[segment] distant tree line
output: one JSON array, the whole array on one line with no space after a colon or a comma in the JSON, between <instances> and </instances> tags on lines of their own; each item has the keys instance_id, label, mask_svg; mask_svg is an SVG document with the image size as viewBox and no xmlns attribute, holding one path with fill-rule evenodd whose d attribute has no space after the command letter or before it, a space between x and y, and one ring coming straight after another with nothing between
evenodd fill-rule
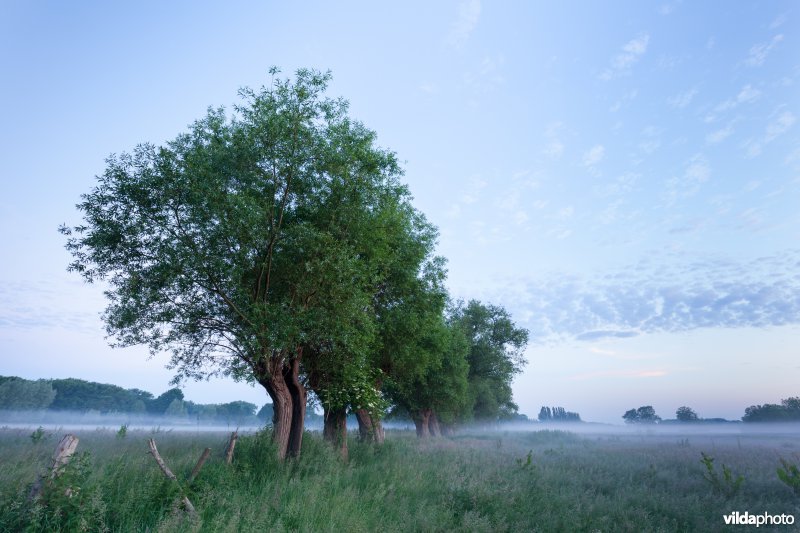
<instances>
[{"instance_id":1,"label":"distant tree line","mask_svg":"<svg viewBox=\"0 0 800 533\"><path fill-rule=\"evenodd\" d=\"M114 385L97 383L73 378L30 381L19 377L0 376L0 410L42 410L84 412L94 411L102 414L123 413L184 418L194 421L236 423L251 421L255 422L257 406L249 402L239 401L217 404L200 404L185 400L182 390L173 388L156 397L151 393L138 389L127 389ZM267 412L271 418L272 405L267 403L259 414Z\"/></svg>"},{"instance_id":2,"label":"distant tree line","mask_svg":"<svg viewBox=\"0 0 800 533\"><path fill-rule=\"evenodd\" d=\"M800 397L791 397L781 400L781 404L765 404L746 407L742 422L800 422ZM638 408L628 410L622 417L626 423L659 423L663 420L657 414L652 406L643 406ZM722 418L700 418L693 408L686 406L677 408L675 419L662 422L668 423L692 423L696 422L713 423L730 422ZM544 406L540 415L540 420L548 414Z\"/></svg>"},{"instance_id":3,"label":"distant tree line","mask_svg":"<svg viewBox=\"0 0 800 533\"><path fill-rule=\"evenodd\" d=\"M745 409L745 413L742 419L745 422L787 422L800 421L800 397L791 397L781 400L781 404L768 404L751 406Z\"/></svg>"},{"instance_id":4,"label":"distant tree line","mask_svg":"<svg viewBox=\"0 0 800 533\"><path fill-rule=\"evenodd\" d=\"M566 411L564 407L552 407L542 406L538 418L540 422L580 422L581 420L579 413Z\"/></svg>"}]
</instances>

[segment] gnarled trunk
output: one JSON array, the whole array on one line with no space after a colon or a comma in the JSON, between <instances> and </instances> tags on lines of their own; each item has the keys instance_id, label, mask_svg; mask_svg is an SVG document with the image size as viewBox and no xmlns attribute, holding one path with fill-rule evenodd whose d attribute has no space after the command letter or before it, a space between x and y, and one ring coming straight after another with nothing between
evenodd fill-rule
<instances>
[{"instance_id":1,"label":"gnarled trunk","mask_svg":"<svg viewBox=\"0 0 800 533\"><path fill-rule=\"evenodd\" d=\"M365 409L357 409L355 413L359 426L359 437L362 442L371 442L379 445L383 444L385 435L381 419L374 417Z\"/></svg>"},{"instance_id":2,"label":"gnarled trunk","mask_svg":"<svg viewBox=\"0 0 800 533\"><path fill-rule=\"evenodd\" d=\"M375 444L382 445L385 440L385 431L381 419L374 419L373 422L374 431L375 439Z\"/></svg>"},{"instance_id":3,"label":"gnarled trunk","mask_svg":"<svg viewBox=\"0 0 800 533\"><path fill-rule=\"evenodd\" d=\"M365 442L370 442L373 440L374 428L371 416L367 410L363 409L356 409L355 413L359 428L359 440Z\"/></svg>"},{"instance_id":4,"label":"gnarled trunk","mask_svg":"<svg viewBox=\"0 0 800 533\"><path fill-rule=\"evenodd\" d=\"M297 357L283 367L283 376L292 399L291 425L288 440L288 452L291 457L299 457L301 451L304 428L304 422L306 411L307 392L304 386L299 380L300 362L300 358L302 355L302 347L297 352Z\"/></svg>"},{"instance_id":5,"label":"gnarled trunk","mask_svg":"<svg viewBox=\"0 0 800 533\"><path fill-rule=\"evenodd\" d=\"M442 436L442 432L440 428L439 422L437 417L435 411L431 411L429 418L429 431L432 437L437 437Z\"/></svg>"},{"instance_id":6,"label":"gnarled trunk","mask_svg":"<svg viewBox=\"0 0 800 533\"><path fill-rule=\"evenodd\" d=\"M266 370L259 378L259 382L265 387L273 403L273 433L272 438L277 446L277 455L280 460L284 460L287 454L292 423L293 413L293 406L292 395L283 374L283 358L271 357L265 364Z\"/></svg>"},{"instance_id":7,"label":"gnarled trunk","mask_svg":"<svg viewBox=\"0 0 800 533\"><path fill-rule=\"evenodd\" d=\"M430 436L429 425L431 410L429 409L423 409L421 410L412 412L411 415L416 427L416 431L419 438L427 438Z\"/></svg>"},{"instance_id":8,"label":"gnarled trunk","mask_svg":"<svg viewBox=\"0 0 800 533\"><path fill-rule=\"evenodd\" d=\"M341 456L344 460L348 460L347 433L347 416L345 407L340 409L325 409L324 414L324 426L323 435L325 440L332 443L334 447L338 449Z\"/></svg>"}]
</instances>

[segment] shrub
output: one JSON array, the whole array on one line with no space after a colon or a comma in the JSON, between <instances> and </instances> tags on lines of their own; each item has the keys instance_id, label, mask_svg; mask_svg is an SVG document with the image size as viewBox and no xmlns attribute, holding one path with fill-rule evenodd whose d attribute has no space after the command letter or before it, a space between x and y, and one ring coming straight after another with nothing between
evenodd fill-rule
<instances>
[{"instance_id":1,"label":"shrub","mask_svg":"<svg viewBox=\"0 0 800 533\"><path fill-rule=\"evenodd\" d=\"M704 479L710 483L715 492L722 495L726 498L731 498L739 491L744 480L743 475L734 476L731 470L724 464L722 464L722 478L720 478L713 464L714 458L701 451L702 461L707 471L703 474Z\"/></svg>"},{"instance_id":2,"label":"shrub","mask_svg":"<svg viewBox=\"0 0 800 533\"><path fill-rule=\"evenodd\" d=\"M796 465L789 462L781 457L780 461L782 466L777 468L777 474L779 479L785 484L793 490L796 495L800 496L800 471Z\"/></svg>"}]
</instances>

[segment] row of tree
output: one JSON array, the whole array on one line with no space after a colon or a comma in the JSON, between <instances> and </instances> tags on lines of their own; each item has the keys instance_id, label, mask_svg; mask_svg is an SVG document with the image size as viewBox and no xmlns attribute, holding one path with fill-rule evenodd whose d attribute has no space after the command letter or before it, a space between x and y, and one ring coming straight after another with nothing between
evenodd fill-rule
<instances>
[{"instance_id":1,"label":"row of tree","mask_svg":"<svg viewBox=\"0 0 800 533\"><path fill-rule=\"evenodd\" d=\"M581 420L579 413L566 411L564 407L552 407L542 406L537 419L541 422L550 422L554 421L561 422L580 422Z\"/></svg>"},{"instance_id":2,"label":"row of tree","mask_svg":"<svg viewBox=\"0 0 800 533\"><path fill-rule=\"evenodd\" d=\"M103 414L121 414L163 416L175 417L207 422L241 423L251 419L255 422L257 406L249 402L239 401L217 404L200 404L185 400L182 390L173 388L156 397L151 393L137 389L125 389L118 386L87 381L72 378L29 380L17 377L0 376L0 410L44 410L80 412L94 411Z\"/></svg>"},{"instance_id":3,"label":"row of tree","mask_svg":"<svg viewBox=\"0 0 800 533\"><path fill-rule=\"evenodd\" d=\"M331 75L301 69L294 80L280 79L259 90L241 90L242 101L230 116L222 109L213 110L166 146L139 145L132 153L110 157L96 187L77 205L85 220L76 227L61 226L74 260L69 267L89 282L104 281L109 302L104 317L108 333L117 346L146 345L154 352L168 350L178 379L221 374L263 385L273 402L273 436L280 457L300 455L309 393L316 397L324 410L324 436L346 452L347 413L356 413L362 437L381 443L383 436L381 420L388 409L409 414L421 437L447 432L454 424L469 420L494 421L517 411L511 396L511 378L521 370L528 332L516 326L503 308L478 302L450 303L445 286L445 260L433 254L438 231L413 207L395 154L375 146L376 134L348 116L346 101L323 96Z\"/></svg>"}]
</instances>

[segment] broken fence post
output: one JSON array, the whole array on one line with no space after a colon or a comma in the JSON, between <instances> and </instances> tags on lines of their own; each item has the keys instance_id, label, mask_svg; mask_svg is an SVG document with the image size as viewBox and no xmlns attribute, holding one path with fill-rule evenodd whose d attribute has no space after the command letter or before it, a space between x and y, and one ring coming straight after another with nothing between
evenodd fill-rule
<instances>
[{"instance_id":1,"label":"broken fence post","mask_svg":"<svg viewBox=\"0 0 800 533\"><path fill-rule=\"evenodd\" d=\"M80 440L75 436L71 434L66 434L58 444L54 452L52 464L49 475L50 482L59 475L74 453ZM41 495L46 475L40 475L34 484L29 495L30 500L38 499ZM67 489L68 493L71 491Z\"/></svg>"},{"instance_id":2,"label":"broken fence post","mask_svg":"<svg viewBox=\"0 0 800 533\"><path fill-rule=\"evenodd\" d=\"M194 481L200 470L209 456L211 452L211 448L205 448L205 449L192 471L190 475L187 480L187 483L190 484Z\"/></svg>"},{"instance_id":3,"label":"broken fence post","mask_svg":"<svg viewBox=\"0 0 800 533\"><path fill-rule=\"evenodd\" d=\"M154 439L150 438L148 444L150 451L162 472L166 477L178 483L177 477L168 467L158 451ZM180 503L189 515L193 518L197 518L197 511L186 495L182 494L179 499ZM202 454L200 459L193 470L190 476L189 483L197 475L202 467L205 460L210 452L208 448Z\"/></svg>"},{"instance_id":4,"label":"broken fence post","mask_svg":"<svg viewBox=\"0 0 800 533\"><path fill-rule=\"evenodd\" d=\"M231 436L225 451L225 458L226 464L231 464L233 456L234 450L238 437L238 431L234 431Z\"/></svg>"}]
</instances>

